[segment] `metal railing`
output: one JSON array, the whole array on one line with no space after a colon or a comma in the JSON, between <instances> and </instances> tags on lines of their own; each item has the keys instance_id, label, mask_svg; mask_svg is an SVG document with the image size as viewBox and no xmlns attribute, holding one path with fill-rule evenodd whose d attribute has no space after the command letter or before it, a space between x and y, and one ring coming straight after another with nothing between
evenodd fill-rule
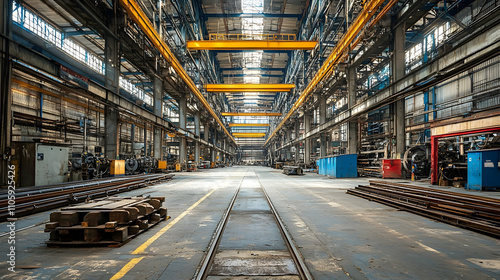
<instances>
[{"instance_id":1,"label":"metal railing","mask_svg":"<svg viewBox=\"0 0 500 280\"><path fill-rule=\"evenodd\" d=\"M224 34L212 33L214 34L209 34L209 40L250 40L271 41L295 41L296 39L296 35L294 34Z\"/></svg>"}]
</instances>

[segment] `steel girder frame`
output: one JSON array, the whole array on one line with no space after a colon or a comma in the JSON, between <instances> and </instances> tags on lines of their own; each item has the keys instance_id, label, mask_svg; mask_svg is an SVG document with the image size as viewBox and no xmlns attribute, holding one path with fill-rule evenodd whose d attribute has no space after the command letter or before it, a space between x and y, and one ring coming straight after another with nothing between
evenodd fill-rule
<instances>
[{"instance_id":1,"label":"steel girder frame","mask_svg":"<svg viewBox=\"0 0 500 280\"><path fill-rule=\"evenodd\" d=\"M224 116L280 116L283 114L281 113L274 113L256 112L252 113L234 112L222 112L221 115Z\"/></svg>"},{"instance_id":2,"label":"steel girder frame","mask_svg":"<svg viewBox=\"0 0 500 280\"><path fill-rule=\"evenodd\" d=\"M318 42L316 41L277 41L255 40L205 40L201 41L187 41L187 48L190 50L214 50L218 51L235 50L281 50L285 51L294 50L310 50L314 49Z\"/></svg>"},{"instance_id":3,"label":"steel girder frame","mask_svg":"<svg viewBox=\"0 0 500 280\"><path fill-rule=\"evenodd\" d=\"M141 29L166 60L169 62L176 72L187 85L202 104L217 122L232 141L236 144L236 142L230 133L207 101L197 87L170 49L163 40L161 40L159 35L156 31L146 15L144 13L138 3L134 0L120 0L121 4L127 12L130 17Z\"/></svg>"},{"instance_id":4,"label":"steel girder frame","mask_svg":"<svg viewBox=\"0 0 500 280\"><path fill-rule=\"evenodd\" d=\"M349 49L351 44L360 33L378 9L385 1L383 0L371 0L365 4L364 8L336 46L322 66L301 94L288 113L270 135L264 145L267 145L289 118L306 100L313 91L316 86L326 77L332 74L337 64L343 59L344 59Z\"/></svg>"}]
</instances>

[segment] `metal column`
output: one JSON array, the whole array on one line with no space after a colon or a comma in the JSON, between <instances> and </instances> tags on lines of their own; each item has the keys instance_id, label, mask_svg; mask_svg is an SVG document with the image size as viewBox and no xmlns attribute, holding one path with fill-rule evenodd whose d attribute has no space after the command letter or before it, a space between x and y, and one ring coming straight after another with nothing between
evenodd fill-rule
<instances>
[{"instance_id":1,"label":"metal column","mask_svg":"<svg viewBox=\"0 0 500 280\"><path fill-rule=\"evenodd\" d=\"M199 112L194 115L194 117L195 135L200 136L200 114ZM200 144L197 140L195 143L195 162L196 166L198 166L200 162Z\"/></svg>"},{"instance_id":2,"label":"metal column","mask_svg":"<svg viewBox=\"0 0 500 280\"><path fill-rule=\"evenodd\" d=\"M162 139L163 139L162 135L163 133L161 129L157 127L154 127L153 134L153 157L160 160L162 159Z\"/></svg>"},{"instance_id":3,"label":"metal column","mask_svg":"<svg viewBox=\"0 0 500 280\"><path fill-rule=\"evenodd\" d=\"M184 130L186 130L187 122L187 101L186 97L182 97L179 101L179 127ZM179 148L179 162L182 164L187 163L187 142L186 138L182 136L180 139Z\"/></svg>"},{"instance_id":4,"label":"metal column","mask_svg":"<svg viewBox=\"0 0 500 280\"><path fill-rule=\"evenodd\" d=\"M119 41L113 36L118 33L118 27L116 15L113 15L111 22L110 20L109 30L115 34L105 34L105 48L104 52L105 58L105 87L107 91L107 95L114 94L119 94L120 62L121 64L120 55L120 48ZM118 128L118 124L119 114L117 110L107 105L105 108L105 155L110 159L116 159L119 153Z\"/></svg>"},{"instance_id":5,"label":"metal column","mask_svg":"<svg viewBox=\"0 0 500 280\"><path fill-rule=\"evenodd\" d=\"M118 155L119 148L118 133L118 122L119 114L117 110L109 106L106 106L105 113L105 154L108 159L116 159Z\"/></svg>"},{"instance_id":6,"label":"metal column","mask_svg":"<svg viewBox=\"0 0 500 280\"><path fill-rule=\"evenodd\" d=\"M347 80L348 102L348 107L350 108L356 104L356 69L353 67L349 67L347 70ZM357 121L352 121L348 123L348 154L357 154L358 150L358 125Z\"/></svg>"},{"instance_id":7,"label":"metal column","mask_svg":"<svg viewBox=\"0 0 500 280\"><path fill-rule=\"evenodd\" d=\"M320 94L319 99L319 120L320 124L324 124L326 121L326 96L322 94ZM327 144L328 146L327 140L326 133L321 133L320 136L320 156L322 157L326 156L327 148Z\"/></svg>"},{"instance_id":8,"label":"metal column","mask_svg":"<svg viewBox=\"0 0 500 280\"><path fill-rule=\"evenodd\" d=\"M1 174L0 185L7 185L7 172L10 161L10 152L12 128L11 123L11 107L12 103L11 90L11 76L12 68L10 59L9 42L7 38L11 38L12 10L12 1L4 0L0 0L0 22L0 103L0 124L1 128L0 139L0 170Z\"/></svg>"},{"instance_id":9,"label":"metal column","mask_svg":"<svg viewBox=\"0 0 500 280\"><path fill-rule=\"evenodd\" d=\"M300 122L298 117L295 121L295 127L294 125L295 131L295 139L296 139L300 137ZM300 161L300 143L297 143L295 147L295 162L297 165Z\"/></svg>"},{"instance_id":10,"label":"metal column","mask_svg":"<svg viewBox=\"0 0 500 280\"><path fill-rule=\"evenodd\" d=\"M304 140L304 162L305 164L309 164L310 160L311 145L311 141L310 137ZM304 111L304 134L305 134L310 131L311 127L311 119L310 112Z\"/></svg>"},{"instance_id":11,"label":"metal column","mask_svg":"<svg viewBox=\"0 0 500 280\"><path fill-rule=\"evenodd\" d=\"M154 75L153 82L153 113L157 116L161 118L163 118L163 84L161 79L155 76Z\"/></svg>"},{"instance_id":12,"label":"metal column","mask_svg":"<svg viewBox=\"0 0 500 280\"><path fill-rule=\"evenodd\" d=\"M392 62L393 67L392 72L393 77L393 81L397 81L405 76L405 39L406 41L405 32L405 24L399 24L393 32L394 38L393 42L394 46L394 54ZM396 146L395 150L396 154L396 158L402 158L405 152L405 102L404 98L394 103L395 121L395 126Z\"/></svg>"},{"instance_id":13,"label":"metal column","mask_svg":"<svg viewBox=\"0 0 500 280\"><path fill-rule=\"evenodd\" d=\"M150 152L148 148L147 129L147 124L145 124L143 131L143 137L144 135L143 142L144 152L144 156L150 156Z\"/></svg>"}]
</instances>

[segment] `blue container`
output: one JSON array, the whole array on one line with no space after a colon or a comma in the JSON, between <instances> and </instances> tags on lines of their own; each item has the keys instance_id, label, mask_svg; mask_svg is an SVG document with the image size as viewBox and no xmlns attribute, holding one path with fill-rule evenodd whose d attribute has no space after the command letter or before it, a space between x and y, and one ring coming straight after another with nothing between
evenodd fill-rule
<instances>
[{"instance_id":1,"label":"blue container","mask_svg":"<svg viewBox=\"0 0 500 280\"><path fill-rule=\"evenodd\" d=\"M330 176L336 178L353 178L357 177L357 154L347 154L345 155L341 155L323 158L318 160L318 173L322 175Z\"/></svg>"},{"instance_id":2,"label":"blue container","mask_svg":"<svg viewBox=\"0 0 500 280\"><path fill-rule=\"evenodd\" d=\"M468 156L467 175L468 183L466 188L472 190L477 190L479 191L500 189L500 149L491 149L487 150L468 151Z\"/></svg>"}]
</instances>

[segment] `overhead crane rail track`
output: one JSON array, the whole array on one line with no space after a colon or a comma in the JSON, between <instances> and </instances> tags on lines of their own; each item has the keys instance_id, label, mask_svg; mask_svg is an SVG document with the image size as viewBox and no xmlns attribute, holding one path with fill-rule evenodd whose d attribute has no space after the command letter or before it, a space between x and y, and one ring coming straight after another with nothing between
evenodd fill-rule
<instances>
[{"instance_id":1,"label":"overhead crane rail track","mask_svg":"<svg viewBox=\"0 0 500 280\"><path fill-rule=\"evenodd\" d=\"M347 191L347 193L358 196L427 217L468 229L480 232L500 239L500 199L488 197L483 197L475 195L458 193L447 191L396 183L381 181L370 181L370 186L365 186L361 185L353 189Z\"/></svg>"},{"instance_id":2,"label":"overhead crane rail track","mask_svg":"<svg viewBox=\"0 0 500 280\"><path fill-rule=\"evenodd\" d=\"M255 269L251 262L246 262L242 256L241 264L245 263L247 273L237 272L233 272L218 268L214 268L214 264L218 254L232 250L227 248L227 243L225 248L220 249L221 242L230 238L225 239L224 234L231 216L236 211L241 216L247 216L259 211L251 210L235 210L234 207L241 193L241 185L237 190L231 200L228 207L224 213L212 237L211 242L204 258L200 264L193 279L197 280L221 277L246 277L253 279L252 277L271 277L283 276L287 279L297 279L308 280L313 278L304 262L299 250L292 239L280 217L269 196L259 181L260 189L263 194L262 198L257 198L253 194L251 198L253 202L264 199L268 206L285 244L296 269L294 273L283 275L278 274L264 275L262 274L266 266L265 261L262 261ZM254 249L252 255L258 258L262 250ZM238 252L245 256L244 249L238 249ZM266 255L263 251L261 255ZM241 199L245 199L244 195Z\"/></svg>"},{"instance_id":3,"label":"overhead crane rail track","mask_svg":"<svg viewBox=\"0 0 500 280\"><path fill-rule=\"evenodd\" d=\"M15 217L19 217L47 210L74 203L82 202L89 198L95 198L117 193L131 190L170 179L175 175L171 174L149 174L147 175L139 175L123 178L111 179L92 181L79 181L74 183L64 184L57 184L53 189L48 186L44 186L38 189L30 187L29 191L21 192L16 193ZM0 221L6 220L7 218L12 217L9 213L8 195L0 195Z\"/></svg>"},{"instance_id":4,"label":"overhead crane rail track","mask_svg":"<svg viewBox=\"0 0 500 280\"><path fill-rule=\"evenodd\" d=\"M295 41L296 39L296 34L229 34L211 33L213 34L209 34L209 40L253 40L274 41Z\"/></svg>"}]
</instances>

